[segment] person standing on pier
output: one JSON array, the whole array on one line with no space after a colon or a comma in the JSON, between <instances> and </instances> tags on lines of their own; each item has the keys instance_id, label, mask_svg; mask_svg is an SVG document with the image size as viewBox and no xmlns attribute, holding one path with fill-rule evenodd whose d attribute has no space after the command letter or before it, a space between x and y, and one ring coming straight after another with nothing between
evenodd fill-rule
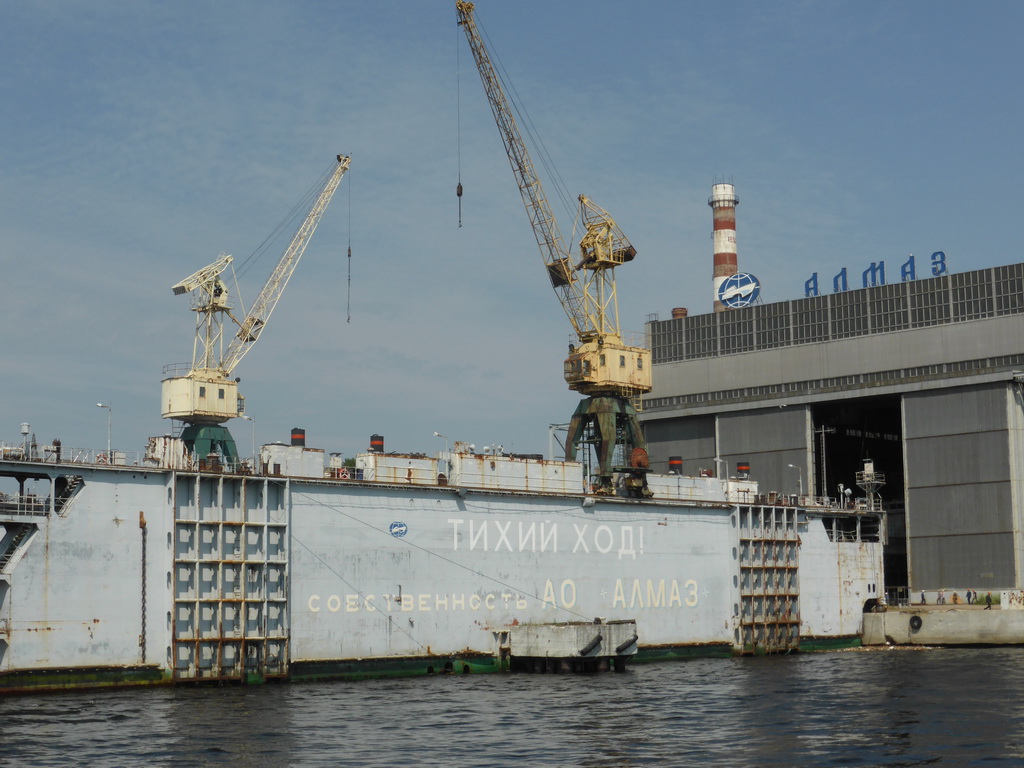
<instances>
[{"instance_id":1,"label":"person standing on pier","mask_svg":"<svg viewBox=\"0 0 1024 768\"><path fill-rule=\"evenodd\" d=\"M992 599L991 592L987 592L986 597L986 606L984 610L990 610L992 606Z\"/></svg>"}]
</instances>

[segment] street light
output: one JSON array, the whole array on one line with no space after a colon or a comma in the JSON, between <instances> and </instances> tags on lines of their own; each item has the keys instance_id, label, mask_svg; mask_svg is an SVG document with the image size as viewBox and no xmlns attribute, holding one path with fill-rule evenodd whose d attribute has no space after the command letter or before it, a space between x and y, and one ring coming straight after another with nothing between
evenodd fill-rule
<instances>
[{"instance_id":1,"label":"street light","mask_svg":"<svg viewBox=\"0 0 1024 768\"><path fill-rule=\"evenodd\" d=\"M445 475L447 478L450 474L450 458L448 448L448 437L434 430L433 435L434 436L445 440Z\"/></svg>"},{"instance_id":2,"label":"street light","mask_svg":"<svg viewBox=\"0 0 1024 768\"><path fill-rule=\"evenodd\" d=\"M727 465L727 461L718 457L714 457L713 460L715 463L715 475L716 479L722 479L721 474L720 466L724 464Z\"/></svg>"},{"instance_id":3,"label":"street light","mask_svg":"<svg viewBox=\"0 0 1024 768\"><path fill-rule=\"evenodd\" d=\"M107 463L113 464L113 458L111 454L111 432L112 406L109 404L97 403L96 406L98 407L107 409L108 413L107 446Z\"/></svg>"},{"instance_id":4,"label":"street light","mask_svg":"<svg viewBox=\"0 0 1024 768\"><path fill-rule=\"evenodd\" d=\"M786 465L791 468L797 469L798 473L798 495L803 496L802 479L802 468L796 465L790 464Z\"/></svg>"},{"instance_id":5,"label":"street light","mask_svg":"<svg viewBox=\"0 0 1024 768\"><path fill-rule=\"evenodd\" d=\"M246 415L241 415L240 418L244 420L250 421L252 425L252 455L253 465L255 466L256 461L255 438L255 420L253 417Z\"/></svg>"}]
</instances>

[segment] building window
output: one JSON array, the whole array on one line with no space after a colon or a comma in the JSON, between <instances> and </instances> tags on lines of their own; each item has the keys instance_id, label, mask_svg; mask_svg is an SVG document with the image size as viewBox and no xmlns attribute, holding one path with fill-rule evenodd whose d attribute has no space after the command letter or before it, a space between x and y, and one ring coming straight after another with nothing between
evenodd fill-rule
<instances>
[{"instance_id":1,"label":"building window","mask_svg":"<svg viewBox=\"0 0 1024 768\"><path fill-rule=\"evenodd\" d=\"M836 294L833 296L832 311L831 333L833 338L847 338L866 334L869 330L868 323L868 312L867 291L850 291Z\"/></svg>"},{"instance_id":2,"label":"building window","mask_svg":"<svg viewBox=\"0 0 1024 768\"><path fill-rule=\"evenodd\" d=\"M749 351L829 341L972 320L1001 315L1024 314L1024 263L1002 267L908 281L803 298L771 305L760 305L723 312L650 322L653 364L713 357Z\"/></svg>"},{"instance_id":3,"label":"building window","mask_svg":"<svg viewBox=\"0 0 1024 768\"><path fill-rule=\"evenodd\" d=\"M992 316L991 278L988 270L977 272L955 274L951 276L951 281L953 304L953 322L969 320Z\"/></svg>"}]
</instances>

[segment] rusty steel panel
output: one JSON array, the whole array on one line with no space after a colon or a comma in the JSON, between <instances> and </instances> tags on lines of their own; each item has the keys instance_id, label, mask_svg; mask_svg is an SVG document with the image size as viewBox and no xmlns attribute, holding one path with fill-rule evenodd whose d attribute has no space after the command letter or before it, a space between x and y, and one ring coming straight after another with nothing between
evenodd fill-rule
<instances>
[{"instance_id":1,"label":"rusty steel panel","mask_svg":"<svg viewBox=\"0 0 1024 768\"><path fill-rule=\"evenodd\" d=\"M653 494L655 499L671 499L676 500L726 502L728 494L722 482L712 477L690 477L682 475L669 475L650 473L647 476L648 485ZM751 495L750 501L754 500Z\"/></svg>"},{"instance_id":2,"label":"rusty steel panel","mask_svg":"<svg viewBox=\"0 0 1024 768\"><path fill-rule=\"evenodd\" d=\"M261 447L259 451L259 460L262 467L266 468L269 474L275 474L294 477L323 478L325 474L325 454L323 450L291 445L268 444Z\"/></svg>"},{"instance_id":3,"label":"rusty steel panel","mask_svg":"<svg viewBox=\"0 0 1024 768\"><path fill-rule=\"evenodd\" d=\"M832 542L819 519L811 518L800 531L800 586L801 636L819 638L834 635L856 635L861 633L863 611L866 601L885 595L884 579L880 565L883 547L880 542Z\"/></svg>"},{"instance_id":4,"label":"rusty steel panel","mask_svg":"<svg viewBox=\"0 0 1024 768\"><path fill-rule=\"evenodd\" d=\"M192 469L192 458L183 440L169 435L149 437L144 457L144 466L160 468L185 470Z\"/></svg>"},{"instance_id":5,"label":"rusty steel panel","mask_svg":"<svg viewBox=\"0 0 1024 768\"><path fill-rule=\"evenodd\" d=\"M450 485L506 491L527 491L539 493L583 493L582 465L578 462L547 461L536 459L521 459L504 456L468 454L455 453L452 457L452 471L449 480Z\"/></svg>"},{"instance_id":6,"label":"rusty steel panel","mask_svg":"<svg viewBox=\"0 0 1024 768\"><path fill-rule=\"evenodd\" d=\"M407 484L438 485L439 462L437 459L420 456L372 453L363 453L356 457L357 479L392 484Z\"/></svg>"}]
</instances>

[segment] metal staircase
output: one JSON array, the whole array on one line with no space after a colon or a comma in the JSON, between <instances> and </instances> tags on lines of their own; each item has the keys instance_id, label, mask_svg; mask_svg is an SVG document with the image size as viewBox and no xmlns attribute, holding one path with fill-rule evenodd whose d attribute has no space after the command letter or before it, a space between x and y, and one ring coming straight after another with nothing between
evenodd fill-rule
<instances>
[{"instance_id":1,"label":"metal staircase","mask_svg":"<svg viewBox=\"0 0 1024 768\"><path fill-rule=\"evenodd\" d=\"M54 482L54 509L59 516L66 516L70 507L70 503L77 491L83 484L83 478L78 475L63 475L56 478Z\"/></svg>"},{"instance_id":2,"label":"metal staircase","mask_svg":"<svg viewBox=\"0 0 1024 768\"><path fill-rule=\"evenodd\" d=\"M0 574L9 573L16 558L26 548L28 542L37 529L37 525L33 523L12 522L8 521L0 523L0 527L3 531L3 535L0 539Z\"/></svg>"}]
</instances>

